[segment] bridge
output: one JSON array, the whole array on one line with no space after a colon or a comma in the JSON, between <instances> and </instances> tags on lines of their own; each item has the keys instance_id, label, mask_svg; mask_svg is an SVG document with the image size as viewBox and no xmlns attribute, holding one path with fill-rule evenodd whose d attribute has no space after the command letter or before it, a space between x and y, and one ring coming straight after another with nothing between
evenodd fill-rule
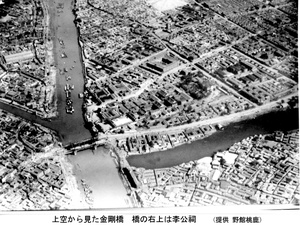
<instances>
[{"instance_id":1,"label":"bridge","mask_svg":"<svg viewBox=\"0 0 300 225\"><path fill-rule=\"evenodd\" d=\"M107 139L99 139L101 140L96 139L92 138L94 139L90 139L75 143L72 143L64 147L67 151L66 155L67 154L71 154L75 155L78 153L76 152L87 150L96 150L98 146L103 146L107 143Z\"/></svg>"}]
</instances>

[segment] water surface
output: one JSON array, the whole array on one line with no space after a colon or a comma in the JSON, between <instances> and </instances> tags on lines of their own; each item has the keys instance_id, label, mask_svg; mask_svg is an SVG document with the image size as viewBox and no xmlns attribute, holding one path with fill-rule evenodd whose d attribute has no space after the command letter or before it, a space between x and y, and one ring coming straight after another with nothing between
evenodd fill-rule
<instances>
[{"instance_id":1,"label":"water surface","mask_svg":"<svg viewBox=\"0 0 300 225\"><path fill-rule=\"evenodd\" d=\"M213 153L219 150L225 150L235 143L247 137L257 134L263 134L272 133L273 131L280 130L285 131L299 128L298 110L294 109L287 111L282 111L269 113L258 117L257 118L231 124L225 127L224 131L219 131L206 138L187 144L182 145L166 151L150 153L142 155L135 155L127 157L127 159L130 165L136 167L141 167L151 169L169 167L194 160L213 155Z\"/></svg>"}]
</instances>

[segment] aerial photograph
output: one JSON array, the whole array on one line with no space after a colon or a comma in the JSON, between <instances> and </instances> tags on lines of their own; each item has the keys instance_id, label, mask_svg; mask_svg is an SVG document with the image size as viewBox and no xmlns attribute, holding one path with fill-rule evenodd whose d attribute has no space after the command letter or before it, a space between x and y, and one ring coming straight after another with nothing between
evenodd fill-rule
<instances>
[{"instance_id":1,"label":"aerial photograph","mask_svg":"<svg viewBox=\"0 0 300 225\"><path fill-rule=\"evenodd\" d=\"M299 207L300 200L299 171L298 44L298 1L293 0L0 0L0 212L118 209L212 207L258 205Z\"/></svg>"}]
</instances>

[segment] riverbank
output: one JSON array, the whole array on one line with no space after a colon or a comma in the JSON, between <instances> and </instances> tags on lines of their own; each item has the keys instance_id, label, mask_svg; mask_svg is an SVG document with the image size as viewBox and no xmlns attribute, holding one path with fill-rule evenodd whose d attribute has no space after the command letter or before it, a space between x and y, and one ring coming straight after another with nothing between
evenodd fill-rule
<instances>
[{"instance_id":1,"label":"riverbank","mask_svg":"<svg viewBox=\"0 0 300 225\"><path fill-rule=\"evenodd\" d=\"M62 155L58 160L59 161L63 172L65 176L65 178L69 191L70 196L72 197L72 201L70 207L70 209L79 209L88 208L88 206L84 200L85 200L82 194L83 193L81 189L82 187L79 185L78 184L74 171L74 167L71 163L66 155Z\"/></svg>"},{"instance_id":2,"label":"riverbank","mask_svg":"<svg viewBox=\"0 0 300 225\"><path fill-rule=\"evenodd\" d=\"M164 151L151 153L140 155L135 155L127 157L127 160L130 166L138 168L140 167L148 169L152 169L170 167L183 163L211 156L217 151L226 149L233 144L249 136L260 134L272 133L273 131L280 130L284 131L296 129L299 127L299 120L298 109L291 109L289 110L272 112L250 119L232 123L224 127L224 131L219 131L206 138L187 144L182 145L175 148Z\"/></svg>"},{"instance_id":3,"label":"riverbank","mask_svg":"<svg viewBox=\"0 0 300 225\"><path fill-rule=\"evenodd\" d=\"M212 157L207 157L167 168L151 170L147 170L139 168L133 170L138 188L135 190L141 201L143 207L209 206L213 205L217 206L239 205L246 205L253 204L258 205L262 204L266 205L273 204L287 204L298 205L300 196L289 189L297 190L298 182L291 183L290 180L298 179L298 173L289 172L285 172L299 169L299 142L298 138L300 130L296 129L285 133L279 132L263 135L256 135L245 138L231 146L227 151L220 151Z\"/></svg>"}]
</instances>

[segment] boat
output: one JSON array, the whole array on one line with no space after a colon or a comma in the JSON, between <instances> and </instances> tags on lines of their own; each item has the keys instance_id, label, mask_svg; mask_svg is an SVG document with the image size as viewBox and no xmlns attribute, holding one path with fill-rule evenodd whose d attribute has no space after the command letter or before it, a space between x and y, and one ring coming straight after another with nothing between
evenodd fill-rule
<instances>
[{"instance_id":1,"label":"boat","mask_svg":"<svg viewBox=\"0 0 300 225\"><path fill-rule=\"evenodd\" d=\"M216 126L218 130L224 130L224 128L221 124L217 124Z\"/></svg>"},{"instance_id":2,"label":"boat","mask_svg":"<svg viewBox=\"0 0 300 225\"><path fill-rule=\"evenodd\" d=\"M71 91L67 90L69 91L66 91L66 97L69 98L71 97Z\"/></svg>"},{"instance_id":3,"label":"boat","mask_svg":"<svg viewBox=\"0 0 300 225\"><path fill-rule=\"evenodd\" d=\"M66 92L70 90L70 85L67 83L64 88L64 89Z\"/></svg>"},{"instance_id":4,"label":"boat","mask_svg":"<svg viewBox=\"0 0 300 225\"><path fill-rule=\"evenodd\" d=\"M62 52L61 57L63 58L67 58L67 56L65 52Z\"/></svg>"},{"instance_id":5,"label":"boat","mask_svg":"<svg viewBox=\"0 0 300 225\"><path fill-rule=\"evenodd\" d=\"M74 113L74 109L73 106L68 106L67 104L66 109L66 113L70 114Z\"/></svg>"},{"instance_id":6,"label":"boat","mask_svg":"<svg viewBox=\"0 0 300 225\"><path fill-rule=\"evenodd\" d=\"M73 102L70 98L67 98L66 101L67 105L68 105L72 106Z\"/></svg>"}]
</instances>

